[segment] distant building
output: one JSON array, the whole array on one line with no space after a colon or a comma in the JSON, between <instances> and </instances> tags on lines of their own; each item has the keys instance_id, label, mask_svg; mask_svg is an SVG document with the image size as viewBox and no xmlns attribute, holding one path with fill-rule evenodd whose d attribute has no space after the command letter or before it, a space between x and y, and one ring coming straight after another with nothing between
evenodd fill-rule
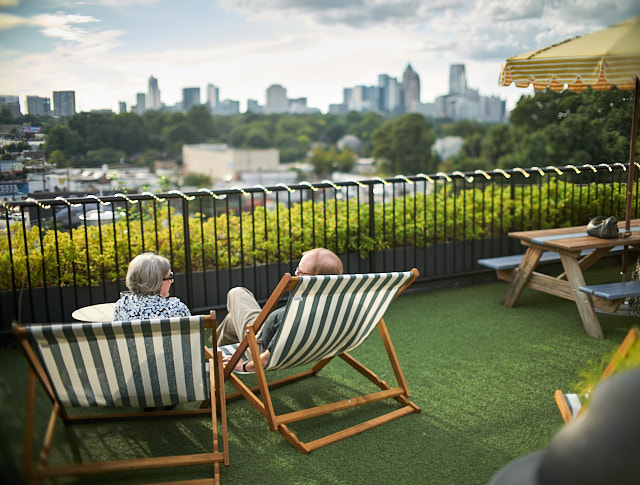
<instances>
[{"instance_id":1,"label":"distant building","mask_svg":"<svg viewBox=\"0 0 640 485\"><path fill-rule=\"evenodd\" d=\"M219 98L219 88L212 84L207 84L207 106L210 112L215 114L217 111L220 103Z\"/></svg>"},{"instance_id":2,"label":"distant building","mask_svg":"<svg viewBox=\"0 0 640 485\"><path fill-rule=\"evenodd\" d=\"M449 94L452 95L465 96L467 93L467 89L465 65L461 64L455 64L450 66Z\"/></svg>"},{"instance_id":3,"label":"distant building","mask_svg":"<svg viewBox=\"0 0 640 485\"><path fill-rule=\"evenodd\" d=\"M146 109L157 110L161 108L161 102L160 91L158 85L158 81L155 77L151 76L148 81L148 90L146 102Z\"/></svg>"},{"instance_id":4,"label":"distant building","mask_svg":"<svg viewBox=\"0 0 640 485\"><path fill-rule=\"evenodd\" d=\"M420 82L418 74L413 69L410 64L408 64L403 74L402 86L403 100L403 108L404 112L416 112L420 102Z\"/></svg>"},{"instance_id":5,"label":"distant building","mask_svg":"<svg viewBox=\"0 0 640 485\"><path fill-rule=\"evenodd\" d=\"M146 110L146 94L144 93L137 93L136 98L136 103L137 103L134 109L134 110L138 115L142 115Z\"/></svg>"},{"instance_id":6,"label":"distant building","mask_svg":"<svg viewBox=\"0 0 640 485\"><path fill-rule=\"evenodd\" d=\"M182 106L183 110L188 112L192 107L200 105L200 87L192 87L190 88L183 88L183 95Z\"/></svg>"},{"instance_id":7,"label":"distant building","mask_svg":"<svg viewBox=\"0 0 640 485\"><path fill-rule=\"evenodd\" d=\"M19 97L14 95L0 95L0 109L6 109L10 112L12 116L16 117L22 115L20 108Z\"/></svg>"},{"instance_id":8,"label":"distant building","mask_svg":"<svg viewBox=\"0 0 640 485\"><path fill-rule=\"evenodd\" d=\"M54 117L69 116L76 114L75 97L75 91L53 91L53 105L54 103L53 113Z\"/></svg>"},{"instance_id":9,"label":"distant building","mask_svg":"<svg viewBox=\"0 0 640 485\"><path fill-rule=\"evenodd\" d=\"M208 175L212 181L228 181L238 179L242 173L251 173L272 172L281 170L279 159L279 150L275 148L263 149L243 149L231 148L225 144L195 144L191 145L185 144L182 150L183 168L185 174L192 173L197 173Z\"/></svg>"},{"instance_id":10,"label":"distant building","mask_svg":"<svg viewBox=\"0 0 640 485\"><path fill-rule=\"evenodd\" d=\"M370 111L378 111L378 94L379 92L377 88L373 86L365 86L361 85L353 87L350 94L350 101L346 103L349 111L367 112Z\"/></svg>"},{"instance_id":11,"label":"distant building","mask_svg":"<svg viewBox=\"0 0 640 485\"><path fill-rule=\"evenodd\" d=\"M380 112L387 113L401 113L403 109L403 88L396 78L391 77L386 74L380 74L378 77L379 101L378 108Z\"/></svg>"},{"instance_id":12,"label":"distant building","mask_svg":"<svg viewBox=\"0 0 640 485\"><path fill-rule=\"evenodd\" d=\"M362 112L373 111L386 114L418 113L426 117L435 118L467 119L490 123L502 122L505 118L506 102L496 97L483 97L475 90L467 88L465 68L463 64L452 65L450 71L450 91L448 95L437 97L433 103L421 103L420 78L409 63L403 73L401 84L397 79L386 74L379 74L377 86L356 86L343 89L343 103L329 105L329 113L342 114L352 111Z\"/></svg>"},{"instance_id":13,"label":"distant building","mask_svg":"<svg viewBox=\"0 0 640 485\"><path fill-rule=\"evenodd\" d=\"M332 104L329 104L328 108L328 112L331 114L342 115L349 113L348 112L347 106L343 103L336 103Z\"/></svg>"},{"instance_id":14,"label":"distant building","mask_svg":"<svg viewBox=\"0 0 640 485\"><path fill-rule=\"evenodd\" d=\"M259 104L257 100L253 99L248 99L247 102L247 112L249 112L259 114L264 112L264 107Z\"/></svg>"},{"instance_id":15,"label":"distant building","mask_svg":"<svg viewBox=\"0 0 640 485\"><path fill-rule=\"evenodd\" d=\"M51 99L49 98L37 96L26 96L27 109L27 113L31 115L42 116L51 116Z\"/></svg>"},{"instance_id":16,"label":"distant building","mask_svg":"<svg viewBox=\"0 0 640 485\"><path fill-rule=\"evenodd\" d=\"M127 112L127 107L126 102L122 101L119 101L119 113L122 114Z\"/></svg>"},{"instance_id":17,"label":"distant building","mask_svg":"<svg viewBox=\"0 0 640 485\"><path fill-rule=\"evenodd\" d=\"M300 97L302 98L289 99L289 105L288 112L294 114L311 114L321 112L316 108L312 108L307 105L307 97Z\"/></svg>"},{"instance_id":18,"label":"distant building","mask_svg":"<svg viewBox=\"0 0 640 485\"><path fill-rule=\"evenodd\" d=\"M436 140L431 150L438 155L442 160L446 160L456 155L460 150L463 144L464 140L461 136L444 136L446 137L436 139Z\"/></svg>"},{"instance_id":19,"label":"distant building","mask_svg":"<svg viewBox=\"0 0 640 485\"><path fill-rule=\"evenodd\" d=\"M435 98L435 117L451 119L455 121L462 120L471 120L488 123L504 122L506 110L506 102L498 97L486 97L479 94L478 90L470 89L467 85L465 66L461 64L453 64L450 68L449 94Z\"/></svg>"},{"instance_id":20,"label":"distant building","mask_svg":"<svg viewBox=\"0 0 640 485\"><path fill-rule=\"evenodd\" d=\"M343 150L347 148L355 153L359 153L361 150L363 145L361 141L356 135L346 134L338 140L336 144L339 149Z\"/></svg>"},{"instance_id":21,"label":"distant building","mask_svg":"<svg viewBox=\"0 0 640 485\"><path fill-rule=\"evenodd\" d=\"M270 85L266 91L266 102L264 111L268 114L281 113L286 113L289 108L289 102L286 89L280 85Z\"/></svg>"},{"instance_id":22,"label":"distant building","mask_svg":"<svg viewBox=\"0 0 640 485\"><path fill-rule=\"evenodd\" d=\"M235 115L240 113L240 105L239 101L232 100L226 99L219 103L216 114L225 115Z\"/></svg>"},{"instance_id":23,"label":"distant building","mask_svg":"<svg viewBox=\"0 0 640 485\"><path fill-rule=\"evenodd\" d=\"M342 107L338 105L331 105L329 110L332 114L351 111L366 112L371 111L387 114L401 114L418 111L420 106L420 82L418 74L414 71L409 63L403 74L402 83L398 79L385 74L379 74L377 86L367 86L361 85L350 88L344 88Z\"/></svg>"}]
</instances>

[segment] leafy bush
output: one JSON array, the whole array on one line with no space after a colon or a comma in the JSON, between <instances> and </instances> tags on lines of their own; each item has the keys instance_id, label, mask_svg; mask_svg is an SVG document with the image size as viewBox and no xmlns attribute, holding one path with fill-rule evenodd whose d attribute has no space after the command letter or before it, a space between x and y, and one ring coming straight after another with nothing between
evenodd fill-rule
<instances>
[{"instance_id":1,"label":"leafy bush","mask_svg":"<svg viewBox=\"0 0 640 485\"><path fill-rule=\"evenodd\" d=\"M284 261L299 257L302 252L317 246L325 246L340 254L352 253L365 257L371 252L402 246L428 247L433 244L501 236L509 231L568 226L583 224L596 215L614 215L619 219L624 218L625 200L624 184L577 185L549 177L544 183L525 185L491 184L478 188L468 183L464 188L441 182L429 186L434 191L420 194L416 188L404 197L382 199L371 206L353 200L334 199L294 203L289 207L283 204L268 208L258 205L251 212L230 210L215 216L198 213L190 214L187 220L165 201L141 201L125 206L125 217L101 226L84 226L66 231L32 227L24 231L21 224L12 225L6 237L0 239L0 265L13 270L0 273L0 289L11 289L13 279L17 288L27 284L27 277L31 286L97 285L101 281L114 281L125 277L129 261L140 252L155 251L170 258L174 272L184 271L187 239L192 269L196 271ZM374 215L371 231L370 213Z\"/></svg>"}]
</instances>

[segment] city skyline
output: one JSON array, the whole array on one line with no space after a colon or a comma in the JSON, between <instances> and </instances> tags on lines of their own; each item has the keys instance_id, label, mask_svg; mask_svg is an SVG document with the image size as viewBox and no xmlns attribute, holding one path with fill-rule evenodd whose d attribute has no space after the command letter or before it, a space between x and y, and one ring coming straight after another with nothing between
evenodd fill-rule
<instances>
[{"instance_id":1,"label":"city skyline","mask_svg":"<svg viewBox=\"0 0 640 485\"><path fill-rule=\"evenodd\" d=\"M465 64L468 84L485 96L496 96L507 100L507 109L512 109L519 97L531 91L497 85L501 65L507 57L602 28L640 14L640 4L633 0L604 0L597 4L580 0L530 2L525 0L460 2L363 0L356 2L265 0L244 0L194 1L178 4L163 0L98 0L91 2L15 0L0 0L0 94L19 95L22 111L26 111L26 96L50 97L54 91L75 90L77 111L108 109L118 113L120 100L130 107L136 104L136 94L148 91L149 76L156 78L165 105L180 103L183 88L198 86L203 94L211 83L219 89L220 99L241 100L243 112L249 98L264 105L267 87L277 84L286 87L289 98L307 97L308 105L327 113L328 105L342 102L343 87L376 85L380 73L399 78L408 62L420 76L422 102L428 103L449 91L449 69L452 64Z\"/></svg>"},{"instance_id":2,"label":"city skyline","mask_svg":"<svg viewBox=\"0 0 640 485\"><path fill-rule=\"evenodd\" d=\"M349 111L365 112L370 111L387 114L419 113L430 118L449 118L455 120L465 119L493 123L505 121L505 100L496 96L486 97L467 84L465 65L450 65L450 72L448 93L437 96L434 103L421 103L420 77L408 63L401 76L394 77L387 74L379 74L377 86L361 86L343 87L343 102L329 104L328 113L345 114ZM201 99L199 87L182 88L182 101L170 106L162 102L158 79L150 75L148 81L148 91L136 93L136 104L127 106L127 102L119 101L119 113L130 111L141 115L148 110L165 110L186 112L196 105L206 106L212 114L232 115L241 113L239 100L220 99L218 86L207 84L205 99ZM24 105L20 104L16 95L0 95L0 105L5 106L15 115L26 106L26 114L65 116L75 114L75 91L53 92L53 104L51 98L27 95ZM262 113L318 113L320 109L307 105L307 98L288 98L286 87L279 85L271 85L266 90L265 105L260 105L256 99L247 99L247 112Z\"/></svg>"}]
</instances>

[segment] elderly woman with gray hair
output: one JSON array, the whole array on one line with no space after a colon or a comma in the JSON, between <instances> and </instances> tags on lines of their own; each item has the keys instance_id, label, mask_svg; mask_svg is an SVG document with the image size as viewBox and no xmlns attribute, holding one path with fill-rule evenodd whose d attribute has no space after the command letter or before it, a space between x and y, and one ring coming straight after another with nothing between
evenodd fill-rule
<instances>
[{"instance_id":1,"label":"elderly woman with gray hair","mask_svg":"<svg viewBox=\"0 0 640 485\"><path fill-rule=\"evenodd\" d=\"M149 252L138 255L130 262L126 278L126 285L130 292L123 293L116 303L114 310L113 320L118 321L140 319L165 318L179 316L191 316L190 309L176 297L169 297L169 292L173 279L173 273L168 260L162 256Z\"/></svg>"}]
</instances>

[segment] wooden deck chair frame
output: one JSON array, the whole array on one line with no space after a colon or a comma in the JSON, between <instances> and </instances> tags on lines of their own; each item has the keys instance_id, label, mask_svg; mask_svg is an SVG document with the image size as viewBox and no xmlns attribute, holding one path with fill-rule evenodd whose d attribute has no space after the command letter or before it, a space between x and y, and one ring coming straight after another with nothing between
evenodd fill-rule
<instances>
[{"instance_id":1,"label":"wooden deck chair frame","mask_svg":"<svg viewBox=\"0 0 640 485\"><path fill-rule=\"evenodd\" d=\"M292 446L303 453L307 454L316 449L406 415L420 412L420 408L409 400L409 391L383 317L378 321L377 326L397 383L396 387L391 387L373 372L346 352L336 355L378 387L379 391L335 402L284 414L277 415L273 406L270 392L275 387L315 375L331 361L334 356L320 359L309 369L287 377L268 382L259 356L260 352L256 337L258 331L285 293L294 289L302 277L291 276L288 272L282 278L252 325L246 327L246 333L224 370L225 380L231 383L239 392L226 396L228 400L244 397L266 418L270 431L278 430ZM392 398L401 404L400 408L351 427L309 442L303 442L286 426L291 423L344 410ZM257 387L249 388L232 370L248 349L256 366L255 373L258 383ZM410 286L419 275L418 269L413 268L410 277L397 293L396 297Z\"/></svg>"},{"instance_id":2,"label":"wooden deck chair frame","mask_svg":"<svg viewBox=\"0 0 640 485\"><path fill-rule=\"evenodd\" d=\"M26 411L23 446L22 473L24 481L37 483L44 479L62 476L72 476L99 473L212 464L213 470L212 478L180 482L189 484L220 483L219 464L229 465L226 410L224 387L222 359L221 355L214 355L205 345L205 335L202 331L202 344L204 348L204 358L209 370L209 392L210 408L166 410L139 412L106 413L86 415L70 414L59 398L45 366L30 341L26 327L13 323L12 330L28 362ZM176 416L194 416L196 415L210 415L212 424L212 452L158 457L149 457L98 462L49 466L48 459L59 417L65 425L78 422L152 418ZM38 379L53 406L43 443L36 463L34 463L34 426L36 379ZM204 327L210 331L217 325L214 311L204 317ZM221 419L222 450L220 451L217 420L217 413Z\"/></svg>"},{"instance_id":3,"label":"wooden deck chair frame","mask_svg":"<svg viewBox=\"0 0 640 485\"><path fill-rule=\"evenodd\" d=\"M612 375L616 370L621 360L625 358L631 346L637 341L640 336L640 331L638 327L634 326L631 328L605 368L596 385ZM554 392L554 398L565 423L572 421L585 410L585 406L580 404L579 396L575 394L566 394L559 389Z\"/></svg>"}]
</instances>

